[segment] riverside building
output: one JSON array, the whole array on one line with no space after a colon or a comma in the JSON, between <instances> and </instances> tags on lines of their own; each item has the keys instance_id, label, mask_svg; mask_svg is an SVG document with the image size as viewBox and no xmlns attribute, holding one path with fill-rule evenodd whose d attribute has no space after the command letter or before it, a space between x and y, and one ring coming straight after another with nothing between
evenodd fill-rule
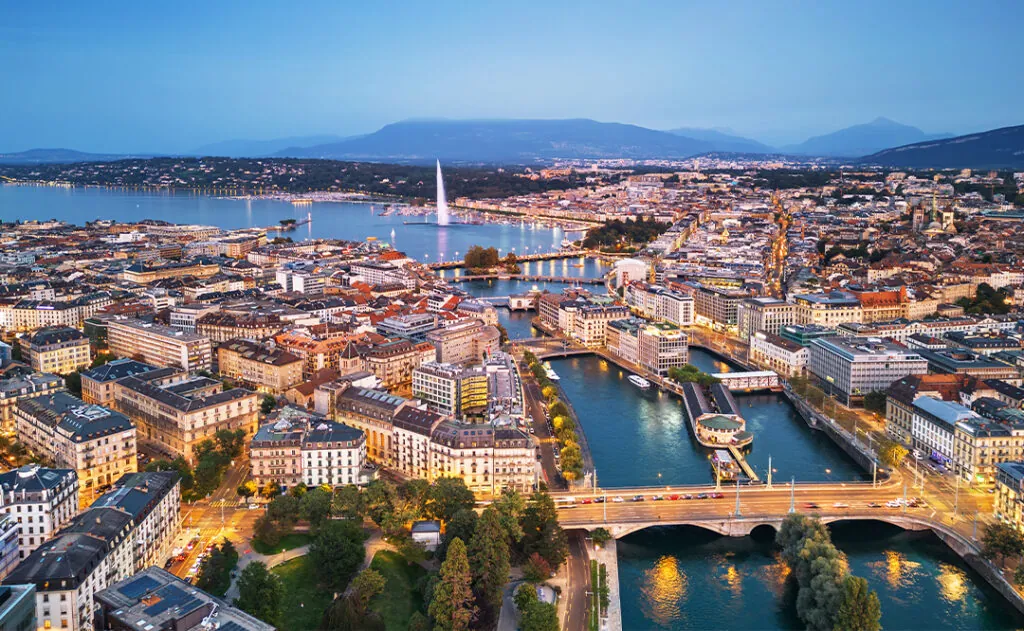
<instances>
[{"instance_id":1,"label":"riverside building","mask_svg":"<svg viewBox=\"0 0 1024 631\"><path fill-rule=\"evenodd\" d=\"M808 371L827 394L836 397L844 406L862 400L865 394L886 389L894 382L909 375L922 375L928 373L928 361L919 354L898 345L875 338L845 337L816 338L809 346Z\"/></svg>"}]
</instances>

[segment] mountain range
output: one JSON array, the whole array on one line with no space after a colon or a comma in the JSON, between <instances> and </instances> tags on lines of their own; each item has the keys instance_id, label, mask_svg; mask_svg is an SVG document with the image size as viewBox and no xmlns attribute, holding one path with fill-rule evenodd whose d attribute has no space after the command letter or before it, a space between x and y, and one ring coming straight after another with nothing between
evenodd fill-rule
<instances>
[{"instance_id":1,"label":"mountain range","mask_svg":"<svg viewBox=\"0 0 1024 631\"><path fill-rule=\"evenodd\" d=\"M829 156L836 157L855 157L868 155L884 149L913 143L950 137L952 134L927 134L918 128L898 123L882 116L868 123L851 126L828 134L812 137L800 144L781 147L783 153L795 155Z\"/></svg>"},{"instance_id":2,"label":"mountain range","mask_svg":"<svg viewBox=\"0 0 1024 631\"><path fill-rule=\"evenodd\" d=\"M232 140L201 146L185 155L201 156L313 158L406 163L432 163L436 158L447 163L479 164L484 163L528 164L545 163L555 158L578 159L620 158L631 159L682 159L708 154L824 157L853 162L904 167L979 167L1024 165L1024 126L1011 127L952 138L945 134L927 134L917 128L882 118L809 139L799 144L778 148L722 130L684 127L660 131L629 124L599 122L590 119L408 120L387 125L374 132L359 136L316 135L263 140ZM110 161L128 157L153 157L87 153L65 149L37 149L0 155L0 164L26 164Z\"/></svg>"}]
</instances>

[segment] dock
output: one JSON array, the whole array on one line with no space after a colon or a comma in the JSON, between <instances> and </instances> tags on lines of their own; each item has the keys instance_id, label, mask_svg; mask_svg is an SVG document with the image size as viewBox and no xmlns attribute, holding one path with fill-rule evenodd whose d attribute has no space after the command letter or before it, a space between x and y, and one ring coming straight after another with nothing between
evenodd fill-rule
<instances>
[{"instance_id":1,"label":"dock","mask_svg":"<svg viewBox=\"0 0 1024 631\"><path fill-rule=\"evenodd\" d=\"M728 445L727 448L730 454L740 467L741 469L748 479L754 482L760 482L760 480L756 473L736 446Z\"/></svg>"}]
</instances>

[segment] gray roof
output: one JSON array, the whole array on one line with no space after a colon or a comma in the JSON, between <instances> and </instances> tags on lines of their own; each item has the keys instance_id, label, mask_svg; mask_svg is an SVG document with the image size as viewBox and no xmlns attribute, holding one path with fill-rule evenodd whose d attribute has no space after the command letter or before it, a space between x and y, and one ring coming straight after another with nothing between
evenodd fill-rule
<instances>
[{"instance_id":1,"label":"gray roof","mask_svg":"<svg viewBox=\"0 0 1024 631\"><path fill-rule=\"evenodd\" d=\"M0 474L0 489L5 493L34 493L57 488L64 484L77 480L77 474L75 470L69 469L56 469L44 468L34 464L29 464L8 472Z\"/></svg>"},{"instance_id":2,"label":"gray roof","mask_svg":"<svg viewBox=\"0 0 1024 631\"><path fill-rule=\"evenodd\" d=\"M238 388L231 389L204 397L190 397L177 393L174 388L163 387L149 383L136 377L128 377L119 381L120 385L169 406L184 412L190 412L221 404L230 401L255 396L254 392ZM182 390L183 386L179 384L176 389Z\"/></svg>"},{"instance_id":3,"label":"gray roof","mask_svg":"<svg viewBox=\"0 0 1024 631\"><path fill-rule=\"evenodd\" d=\"M133 359L126 358L111 361L106 364L81 372L82 378L88 378L98 382L108 382L115 381L122 378L139 374L155 370L155 367Z\"/></svg>"},{"instance_id":4,"label":"gray roof","mask_svg":"<svg viewBox=\"0 0 1024 631\"><path fill-rule=\"evenodd\" d=\"M66 392L58 391L49 395L18 401L18 408L52 427L58 427L73 436L76 441L89 440L133 429L133 425L125 415L97 405L88 404Z\"/></svg>"}]
</instances>

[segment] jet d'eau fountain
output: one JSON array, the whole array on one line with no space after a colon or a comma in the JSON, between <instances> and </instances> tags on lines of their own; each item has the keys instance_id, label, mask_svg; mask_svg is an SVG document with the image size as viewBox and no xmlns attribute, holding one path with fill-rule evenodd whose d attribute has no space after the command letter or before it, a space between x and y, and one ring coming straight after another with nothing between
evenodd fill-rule
<instances>
[{"instance_id":1,"label":"jet d'eau fountain","mask_svg":"<svg viewBox=\"0 0 1024 631\"><path fill-rule=\"evenodd\" d=\"M438 159L437 161L436 181L437 191L437 200L436 204L437 212L437 224L440 226L449 226L449 213L445 195L445 190L441 167Z\"/></svg>"}]
</instances>

